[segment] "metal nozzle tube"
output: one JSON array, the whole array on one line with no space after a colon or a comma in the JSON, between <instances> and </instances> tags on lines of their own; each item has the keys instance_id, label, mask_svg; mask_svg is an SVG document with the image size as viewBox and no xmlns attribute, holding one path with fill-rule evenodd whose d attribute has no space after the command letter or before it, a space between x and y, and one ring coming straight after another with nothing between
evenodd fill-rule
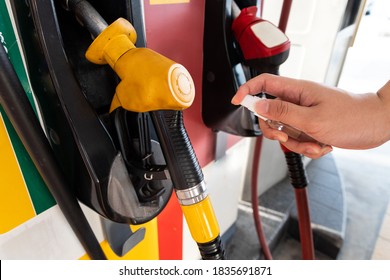
<instances>
[{"instance_id":1,"label":"metal nozzle tube","mask_svg":"<svg viewBox=\"0 0 390 280\"><path fill-rule=\"evenodd\" d=\"M88 1L84 0L63 0L63 6L68 10L72 11L75 15L80 24L86 28L91 34L95 39L108 25L107 23L96 10Z\"/></svg>"}]
</instances>

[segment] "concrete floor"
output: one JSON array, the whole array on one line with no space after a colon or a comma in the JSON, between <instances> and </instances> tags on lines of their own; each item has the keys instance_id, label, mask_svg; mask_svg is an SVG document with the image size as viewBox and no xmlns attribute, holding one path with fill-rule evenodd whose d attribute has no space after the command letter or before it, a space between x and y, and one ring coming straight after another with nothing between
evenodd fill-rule
<instances>
[{"instance_id":1,"label":"concrete floor","mask_svg":"<svg viewBox=\"0 0 390 280\"><path fill-rule=\"evenodd\" d=\"M347 206L347 223L344 244L337 259L369 259L372 257L382 224L386 214L390 195L390 177L388 176L390 169L390 142L384 145L375 149L364 151L357 151L335 150L334 155L344 180ZM390 250L387 257L390 260Z\"/></svg>"}]
</instances>

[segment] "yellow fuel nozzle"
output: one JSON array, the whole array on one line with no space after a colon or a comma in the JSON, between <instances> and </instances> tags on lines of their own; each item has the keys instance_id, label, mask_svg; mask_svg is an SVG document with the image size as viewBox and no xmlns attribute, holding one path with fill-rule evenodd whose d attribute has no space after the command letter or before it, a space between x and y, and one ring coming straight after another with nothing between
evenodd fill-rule
<instances>
[{"instance_id":1,"label":"yellow fuel nozzle","mask_svg":"<svg viewBox=\"0 0 390 280\"><path fill-rule=\"evenodd\" d=\"M86 58L91 62L98 64L109 64L121 79L111 104L110 112L121 106L127 110L137 112L144 112L158 110L182 110L188 108L193 102L195 95L195 90L194 83L190 74L185 67L147 48L136 48L135 44L137 36L135 29L127 20L120 18L110 25L95 39L86 52Z\"/></svg>"}]
</instances>

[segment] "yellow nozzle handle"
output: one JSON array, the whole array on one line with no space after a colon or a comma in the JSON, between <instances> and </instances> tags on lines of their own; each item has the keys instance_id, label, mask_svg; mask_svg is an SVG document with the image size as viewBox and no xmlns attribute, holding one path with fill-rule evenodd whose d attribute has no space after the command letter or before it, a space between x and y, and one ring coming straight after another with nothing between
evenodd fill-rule
<instances>
[{"instance_id":1,"label":"yellow nozzle handle","mask_svg":"<svg viewBox=\"0 0 390 280\"><path fill-rule=\"evenodd\" d=\"M137 112L144 112L158 110L182 110L188 108L193 102L195 95L195 88L194 83L190 74L185 67L147 48L136 48L134 44L137 36L134 28L127 20L120 18L110 25L95 39L86 52L86 58L90 61L97 64L109 64L122 80L118 86L110 108L110 112L119 107L123 107L127 110Z\"/></svg>"},{"instance_id":2,"label":"yellow nozzle handle","mask_svg":"<svg viewBox=\"0 0 390 280\"><path fill-rule=\"evenodd\" d=\"M134 48L137 39L137 35L136 31L130 22L122 18L119 18L105 29L103 31L99 36L95 39L87 50L86 55L87 60L93 63L102 65L103 64L110 64L112 68L114 66L110 63L116 64L115 63L120 56L130 48ZM113 51L117 54L114 56L112 56L112 48L115 48L115 44L109 44L117 37L122 37L126 38L120 45L121 50L122 48L122 53L118 52L118 49ZM126 42L125 45L127 48L123 46L123 42Z\"/></svg>"}]
</instances>

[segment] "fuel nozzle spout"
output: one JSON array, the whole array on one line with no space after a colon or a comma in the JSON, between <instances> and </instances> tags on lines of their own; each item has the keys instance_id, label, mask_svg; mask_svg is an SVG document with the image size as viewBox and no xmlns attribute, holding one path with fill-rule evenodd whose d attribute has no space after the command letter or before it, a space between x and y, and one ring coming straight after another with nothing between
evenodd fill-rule
<instances>
[{"instance_id":1,"label":"fuel nozzle spout","mask_svg":"<svg viewBox=\"0 0 390 280\"><path fill-rule=\"evenodd\" d=\"M107 26L107 23L89 2L85 0L62 0L62 5L65 9L73 12L78 22L88 30L94 38L98 36Z\"/></svg>"}]
</instances>

